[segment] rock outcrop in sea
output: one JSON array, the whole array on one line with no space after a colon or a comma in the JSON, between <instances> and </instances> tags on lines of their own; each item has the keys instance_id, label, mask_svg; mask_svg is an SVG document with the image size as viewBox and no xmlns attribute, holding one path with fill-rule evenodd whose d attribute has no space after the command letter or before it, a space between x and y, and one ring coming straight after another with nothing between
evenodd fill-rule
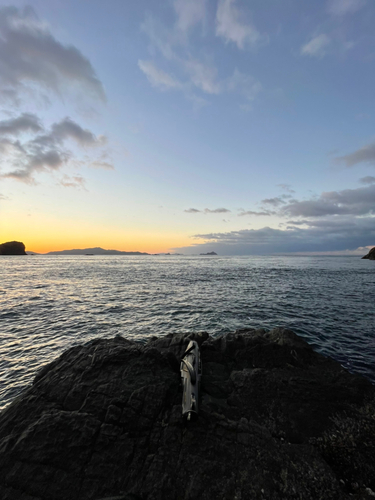
<instances>
[{"instance_id":1,"label":"rock outcrop in sea","mask_svg":"<svg viewBox=\"0 0 375 500\"><path fill-rule=\"evenodd\" d=\"M2 244L0 244L0 255L27 255L25 251L25 245L21 242L15 241L11 241L13 242L6 242Z\"/></svg>"},{"instance_id":2,"label":"rock outcrop in sea","mask_svg":"<svg viewBox=\"0 0 375 500\"><path fill-rule=\"evenodd\" d=\"M362 257L362 259L364 259L375 260L375 247L373 247L369 252L368 254Z\"/></svg>"},{"instance_id":3,"label":"rock outcrop in sea","mask_svg":"<svg viewBox=\"0 0 375 500\"><path fill-rule=\"evenodd\" d=\"M332 499L375 498L375 431L374 386L363 377L349 373L336 362L317 353L302 339L289 330L275 329L268 332L261 330L243 330L214 339L205 334L177 334L151 339L144 345L119 337L95 340L68 350L38 373L33 384L0 414L0 497L4 500L65 500L134 499L142 500L279 499ZM190 338L200 343L203 368L200 414L197 421L186 423L181 418L180 360Z\"/></svg>"}]
</instances>

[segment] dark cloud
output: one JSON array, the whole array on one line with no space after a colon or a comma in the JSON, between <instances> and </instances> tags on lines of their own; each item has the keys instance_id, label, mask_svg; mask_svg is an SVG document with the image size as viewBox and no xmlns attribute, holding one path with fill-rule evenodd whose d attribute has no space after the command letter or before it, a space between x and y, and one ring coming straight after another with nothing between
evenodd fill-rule
<instances>
[{"instance_id":1,"label":"dark cloud","mask_svg":"<svg viewBox=\"0 0 375 500\"><path fill-rule=\"evenodd\" d=\"M264 199L260 202L263 204L273 205L271 206L277 207L281 205L281 204L285 204L286 202L284 198L289 196L287 195L283 195L283 196L265 199Z\"/></svg>"},{"instance_id":2,"label":"dark cloud","mask_svg":"<svg viewBox=\"0 0 375 500\"><path fill-rule=\"evenodd\" d=\"M280 215L284 215L294 217L320 217L334 215L354 215L361 216L371 214L375 214L375 185L373 184L367 187L363 187L355 189L348 189L341 191L334 191L322 193L320 197L312 200L298 201L294 201L283 207L282 207Z\"/></svg>"},{"instance_id":3,"label":"dark cloud","mask_svg":"<svg viewBox=\"0 0 375 500\"><path fill-rule=\"evenodd\" d=\"M375 165L375 143L371 143L373 144L366 145L350 154L335 158L335 162L338 163L344 164L348 167L351 167L359 163L369 163Z\"/></svg>"},{"instance_id":4,"label":"dark cloud","mask_svg":"<svg viewBox=\"0 0 375 500\"><path fill-rule=\"evenodd\" d=\"M359 180L362 184L374 184L375 182L375 177L371 176L367 176L362 178Z\"/></svg>"},{"instance_id":5,"label":"dark cloud","mask_svg":"<svg viewBox=\"0 0 375 500\"><path fill-rule=\"evenodd\" d=\"M337 251L357 248L361 246L374 246L375 240L375 218L371 217L358 218L352 217L345 217L340 219L305 221L304 224L310 224L307 228L293 227L284 230L267 227L259 229L247 229L223 233L198 234L193 237L200 241L189 247L174 249L186 253L199 253L209 251L214 251L221 255L257 255L278 253L301 252Z\"/></svg>"},{"instance_id":6,"label":"dark cloud","mask_svg":"<svg viewBox=\"0 0 375 500\"><path fill-rule=\"evenodd\" d=\"M13 6L0 7L0 89L2 97L14 100L18 98L19 92L31 85L36 84L59 93L69 86L76 85L89 94L104 101L105 97L104 89L89 60L74 46L67 46L62 44L54 38L45 24L41 23L34 10L30 7L19 9Z\"/></svg>"},{"instance_id":7,"label":"dark cloud","mask_svg":"<svg viewBox=\"0 0 375 500\"><path fill-rule=\"evenodd\" d=\"M53 146L57 144L62 144L67 139L72 139L83 147L89 146L89 147L105 145L106 139L104 136L96 137L89 129L84 129L78 124L68 117L67 117L59 122L52 125L51 130L48 134L37 136L33 141L33 143L41 146Z\"/></svg>"},{"instance_id":8,"label":"dark cloud","mask_svg":"<svg viewBox=\"0 0 375 500\"><path fill-rule=\"evenodd\" d=\"M45 171L53 172L58 170L68 163L72 156L64 142L68 140L74 140L80 147L91 147L102 146L105 142L105 138L95 136L90 130L84 129L70 118L66 118L52 125L50 130L43 134L37 134L31 139L22 143L18 140L11 140L7 138L0 139L0 149L3 154L2 163L7 165L8 170L0 176L31 184L35 183L35 173ZM21 115L18 119L10 120L4 125L5 130L19 133L24 132L27 124L39 124L38 118L34 117L27 122L25 115ZM114 169L108 162L94 161L95 167L99 168Z\"/></svg>"},{"instance_id":9,"label":"dark cloud","mask_svg":"<svg viewBox=\"0 0 375 500\"><path fill-rule=\"evenodd\" d=\"M28 113L24 113L19 116L15 118L11 119L5 120L0 121L0 136L9 135L16 136L22 133L27 132L39 132L43 130L43 128L39 119L35 114Z\"/></svg>"},{"instance_id":10,"label":"dark cloud","mask_svg":"<svg viewBox=\"0 0 375 500\"><path fill-rule=\"evenodd\" d=\"M189 208L189 209L184 210L184 212L189 213L200 213L201 211L197 209L193 208Z\"/></svg>"},{"instance_id":11,"label":"dark cloud","mask_svg":"<svg viewBox=\"0 0 375 500\"><path fill-rule=\"evenodd\" d=\"M227 213L232 212L228 209L224 208L211 209L205 208L204 211L204 213Z\"/></svg>"}]
</instances>

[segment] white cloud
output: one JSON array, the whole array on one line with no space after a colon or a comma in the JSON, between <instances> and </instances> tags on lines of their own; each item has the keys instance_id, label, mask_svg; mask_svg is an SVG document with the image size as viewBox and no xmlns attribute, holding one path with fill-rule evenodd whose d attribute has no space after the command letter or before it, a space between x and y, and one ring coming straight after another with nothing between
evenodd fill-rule
<instances>
[{"instance_id":1,"label":"white cloud","mask_svg":"<svg viewBox=\"0 0 375 500\"><path fill-rule=\"evenodd\" d=\"M145 61L139 60L138 65L141 70L146 76L151 84L152 85L162 90L175 89L181 89L183 86L179 81L175 79L167 73L160 69L155 66L153 62L149 61Z\"/></svg>"},{"instance_id":2,"label":"white cloud","mask_svg":"<svg viewBox=\"0 0 375 500\"><path fill-rule=\"evenodd\" d=\"M179 30L186 32L191 28L198 23L203 21L205 17L206 7L206 0L175 0L174 4L174 8L177 16L176 27Z\"/></svg>"},{"instance_id":3,"label":"white cloud","mask_svg":"<svg viewBox=\"0 0 375 500\"><path fill-rule=\"evenodd\" d=\"M328 4L328 12L335 16L341 16L355 12L361 8L366 4L365 0L330 0Z\"/></svg>"},{"instance_id":4,"label":"white cloud","mask_svg":"<svg viewBox=\"0 0 375 500\"><path fill-rule=\"evenodd\" d=\"M326 55L327 49L331 42L330 38L325 34L320 34L311 39L308 43L301 47L301 55L307 55L320 58Z\"/></svg>"},{"instance_id":5,"label":"white cloud","mask_svg":"<svg viewBox=\"0 0 375 500\"><path fill-rule=\"evenodd\" d=\"M202 63L199 61L194 59L190 59L183 62L183 66L189 75L193 85L200 89L204 92L210 94L217 94L221 93L221 88L220 84L216 81L217 75L217 70L214 66Z\"/></svg>"},{"instance_id":6,"label":"white cloud","mask_svg":"<svg viewBox=\"0 0 375 500\"><path fill-rule=\"evenodd\" d=\"M250 75L243 74L236 68L232 76L226 80L226 87L229 92L233 92L237 91L245 97L248 101L253 101L256 97L262 90L262 86L260 82Z\"/></svg>"},{"instance_id":7,"label":"white cloud","mask_svg":"<svg viewBox=\"0 0 375 500\"><path fill-rule=\"evenodd\" d=\"M247 47L254 47L265 41L266 37L262 36L256 28L249 23L242 22L243 14L235 5L235 0L219 0L216 17L216 35L224 38L227 43L232 42L236 44L239 49L244 49Z\"/></svg>"}]
</instances>

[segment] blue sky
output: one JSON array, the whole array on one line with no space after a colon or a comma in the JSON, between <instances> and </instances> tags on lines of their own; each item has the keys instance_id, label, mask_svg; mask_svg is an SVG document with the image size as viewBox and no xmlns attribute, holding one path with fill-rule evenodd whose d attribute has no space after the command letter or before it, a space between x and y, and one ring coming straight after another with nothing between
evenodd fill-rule
<instances>
[{"instance_id":1,"label":"blue sky","mask_svg":"<svg viewBox=\"0 0 375 500\"><path fill-rule=\"evenodd\" d=\"M153 252L172 251L191 253L214 250L221 254L251 254L297 252L363 252L362 247L375 246L375 99L375 5L371 0L279 1L202 0L153 2L34 0L31 7L23 2L0 2L0 223L1 239L23 240L30 250L43 251L92 246Z\"/></svg>"}]
</instances>

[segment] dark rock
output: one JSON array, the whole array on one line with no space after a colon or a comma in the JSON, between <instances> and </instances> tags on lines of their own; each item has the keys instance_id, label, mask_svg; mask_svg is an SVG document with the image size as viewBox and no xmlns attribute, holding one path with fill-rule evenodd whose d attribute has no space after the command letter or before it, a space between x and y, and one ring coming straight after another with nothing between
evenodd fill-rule
<instances>
[{"instance_id":1,"label":"dark rock","mask_svg":"<svg viewBox=\"0 0 375 500\"><path fill-rule=\"evenodd\" d=\"M1 244L0 245L0 255L27 255L25 251L25 246L22 242L12 241L13 242L8 242Z\"/></svg>"},{"instance_id":2,"label":"dark rock","mask_svg":"<svg viewBox=\"0 0 375 500\"><path fill-rule=\"evenodd\" d=\"M375 488L375 432L374 387L364 378L350 374L334 361L314 352L308 344L289 330L275 329L269 332L262 330L245 330L214 339L205 334L187 335L180 334L151 339L145 346L118 336L111 340L101 339L70 349L38 373L32 385L0 414L0 498L26 500L60 500L234 499L333 499L370 498ZM181 397L179 361L190 338L197 340L201 347L203 367L201 413L196 422L187 424L181 420Z\"/></svg>"},{"instance_id":3,"label":"dark rock","mask_svg":"<svg viewBox=\"0 0 375 500\"><path fill-rule=\"evenodd\" d=\"M362 257L362 259L364 259L375 260L375 247L373 247L369 252L368 254Z\"/></svg>"},{"instance_id":4,"label":"dark rock","mask_svg":"<svg viewBox=\"0 0 375 500\"><path fill-rule=\"evenodd\" d=\"M217 256L218 254L213 251L211 252L205 253L201 253L198 255L203 256Z\"/></svg>"}]
</instances>

